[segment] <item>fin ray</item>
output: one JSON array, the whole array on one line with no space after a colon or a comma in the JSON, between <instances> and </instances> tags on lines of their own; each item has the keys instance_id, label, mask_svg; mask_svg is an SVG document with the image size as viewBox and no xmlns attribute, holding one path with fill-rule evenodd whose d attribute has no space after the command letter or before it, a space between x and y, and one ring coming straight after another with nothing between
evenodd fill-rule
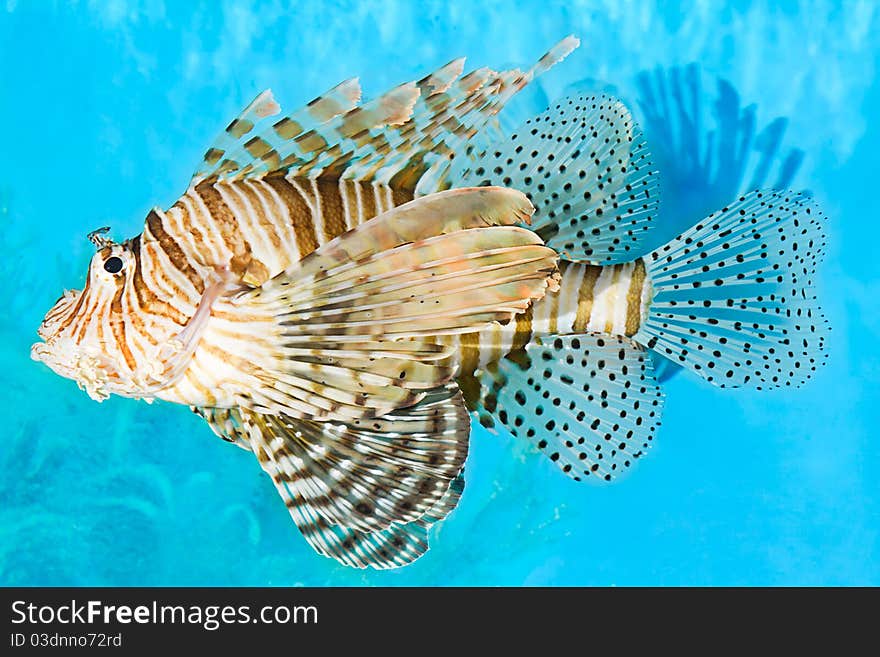
<instances>
[{"instance_id":1,"label":"fin ray","mask_svg":"<svg viewBox=\"0 0 880 657\"><path fill-rule=\"evenodd\" d=\"M446 517L457 504L464 486L462 470L468 447L470 419L457 386L452 384L430 391L419 404L372 420L347 424L297 420L282 416L264 416L245 409L195 409L224 440L243 444L254 452L263 469L270 475L300 531L316 551L352 567L395 568L410 563L428 551L428 528Z\"/></svg>"},{"instance_id":2,"label":"fin ray","mask_svg":"<svg viewBox=\"0 0 880 657\"><path fill-rule=\"evenodd\" d=\"M218 302L203 338L254 370L236 398L236 404L267 414L280 414L306 419L374 417L418 402L424 391L447 382L453 375L450 349L431 344L437 336L478 330L492 321L507 321L556 285L556 255L531 232L512 225L528 217L531 207L522 195L511 190L483 188L444 192L422 198L389 211L328 243L263 285ZM227 337L239 322L264 327L262 338L230 341Z\"/></svg>"},{"instance_id":3,"label":"fin ray","mask_svg":"<svg viewBox=\"0 0 880 657\"><path fill-rule=\"evenodd\" d=\"M396 189L425 194L446 189L451 185L448 175L451 154L464 150L465 145L517 91L568 55L580 43L573 37L567 37L548 52L526 73L516 70L497 72L482 67L461 77L464 59L453 61L418 81L403 84L359 106L360 88L355 79L343 83L291 115L272 123L263 116L258 121L251 105L227 129L209 150L191 183L267 176L347 178L389 184ZM270 107L262 94L255 103L261 108ZM272 99L272 115L281 111Z\"/></svg>"},{"instance_id":4,"label":"fin ray","mask_svg":"<svg viewBox=\"0 0 880 657\"><path fill-rule=\"evenodd\" d=\"M643 244L653 224L659 201L659 183L644 136L624 105L612 97L600 95L567 98L523 124L504 142L492 145L476 158L457 156L452 175L464 185L501 185L524 191L536 207L532 228L566 260L606 265L628 262L645 252Z\"/></svg>"},{"instance_id":5,"label":"fin ray","mask_svg":"<svg viewBox=\"0 0 880 657\"><path fill-rule=\"evenodd\" d=\"M827 323L815 297L812 280L826 245L823 215L811 198L787 191L757 191L741 196L736 202L711 216L645 258L654 293L646 317L635 339L677 364L683 365L720 387L777 387L803 384L827 358L825 350Z\"/></svg>"}]
</instances>

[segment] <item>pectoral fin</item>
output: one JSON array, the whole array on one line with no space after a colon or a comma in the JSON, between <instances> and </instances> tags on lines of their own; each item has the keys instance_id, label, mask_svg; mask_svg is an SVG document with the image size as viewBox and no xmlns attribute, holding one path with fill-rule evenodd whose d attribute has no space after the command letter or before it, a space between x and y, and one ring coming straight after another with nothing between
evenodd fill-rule
<instances>
[{"instance_id":1,"label":"pectoral fin","mask_svg":"<svg viewBox=\"0 0 880 657\"><path fill-rule=\"evenodd\" d=\"M248 373L236 392L236 404L260 413L306 419L350 420L381 415L417 403L427 390L445 384L454 374L449 351L437 343L436 336L475 331L493 321L508 321L555 284L556 255L531 231L510 225L528 218L532 208L522 194L497 187L451 191L422 198L389 211L330 242L260 288L243 292L215 309L212 331L205 344L222 350Z\"/></svg>"}]
</instances>

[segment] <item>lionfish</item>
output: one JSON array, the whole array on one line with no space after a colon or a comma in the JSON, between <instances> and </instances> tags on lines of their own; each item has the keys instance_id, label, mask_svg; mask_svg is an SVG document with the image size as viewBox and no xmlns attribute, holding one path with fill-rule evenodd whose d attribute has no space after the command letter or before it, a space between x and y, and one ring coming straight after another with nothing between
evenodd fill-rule
<instances>
[{"instance_id":1,"label":"lionfish","mask_svg":"<svg viewBox=\"0 0 880 657\"><path fill-rule=\"evenodd\" d=\"M347 80L295 112L284 115L269 90L261 94L216 138L182 197L169 210L150 210L141 235L117 244L101 229L89 235L96 247L83 290L66 292L44 318L32 355L100 401L111 394L190 405L220 437L252 452L272 479L298 528L316 551L353 567L391 568L406 565L427 552L429 527L448 516L462 494L471 418L529 440L572 478L609 481L643 456L659 426L663 397L652 367L655 358L668 358L719 386L762 388L801 384L823 363L826 328L810 282L825 245L822 215L810 199L792 192L757 191L744 195L653 253L644 247L658 210L659 184L643 134L622 102L602 94L564 98L505 137L487 127L511 96L578 47L577 39L568 36L527 71L480 68L463 75L463 58L361 105L358 79Z\"/></svg>"}]
</instances>

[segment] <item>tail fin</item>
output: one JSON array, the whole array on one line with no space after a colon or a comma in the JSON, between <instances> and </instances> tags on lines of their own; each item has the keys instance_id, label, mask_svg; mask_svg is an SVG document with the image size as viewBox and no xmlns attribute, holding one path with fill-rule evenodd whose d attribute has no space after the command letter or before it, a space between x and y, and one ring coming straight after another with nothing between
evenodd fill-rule
<instances>
[{"instance_id":1,"label":"tail fin","mask_svg":"<svg viewBox=\"0 0 880 657\"><path fill-rule=\"evenodd\" d=\"M654 291L635 340L722 387L750 386L758 389L802 385L825 360L826 335L829 328L813 294L813 278L826 246L823 215L814 202L805 196L787 191L757 191L747 194L644 258Z\"/></svg>"}]
</instances>

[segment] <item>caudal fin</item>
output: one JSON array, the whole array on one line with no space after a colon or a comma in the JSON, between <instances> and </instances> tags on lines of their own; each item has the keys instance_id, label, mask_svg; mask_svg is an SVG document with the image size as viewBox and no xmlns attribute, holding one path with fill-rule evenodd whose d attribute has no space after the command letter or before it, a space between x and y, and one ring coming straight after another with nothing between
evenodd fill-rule
<instances>
[{"instance_id":1,"label":"caudal fin","mask_svg":"<svg viewBox=\"0 0 880 657\"><path fill-rule=\"evenodd\" d=\"M788 191L755 191L745 195L644 258L653 289L641 328L633 339L722 387L750 386L758 389L801 385L825 362L828 325L814 296L813 277L826 245L823 214L810 198Z\"/></svg>"}]
</instances>

